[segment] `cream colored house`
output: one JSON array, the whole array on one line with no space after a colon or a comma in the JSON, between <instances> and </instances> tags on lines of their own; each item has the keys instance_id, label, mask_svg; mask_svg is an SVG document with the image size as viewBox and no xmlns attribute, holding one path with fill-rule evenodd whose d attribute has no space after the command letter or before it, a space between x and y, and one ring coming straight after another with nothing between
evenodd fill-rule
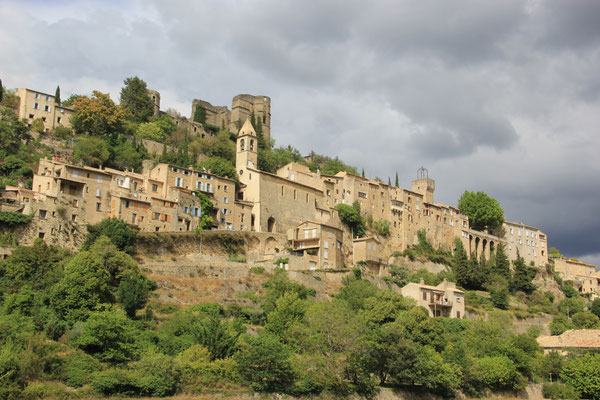
<instances>
[{"instance_id":1,"label":"cream colored house","mask_svg":"<svg viewBox=\"0 0 600 400\"><path fill-rule=\"evenodd\" d=\"M544 267L548 262L548 252L546 235L537 228L518 223L505 221L503 225L505 232L505 239L507 240L506 251L509 258L513 260L517 258L517 252L523 257L527 265L533 264L538 267Z\"/></svg>"},{"instance_id":2,"label":"cream colored house","mask_svg":"<svg viewBox=\"0 0 600 400\"><path fill-rule=\"evenodd\" d=\"M343 267L344 263L342 251L343 235L342 230L337 227L313 221L304 221L295 228L288 232L288 239L292 244L292 250L294 254L305 259L303 264L308 266L309 270L322 269L338 269Z\"/></svg>"},{"instance_id":3,"label":"cream colored house","mask_svg":"<svg viewBox=\"0 0 600 400\"><path fill-rule=\"evenodd\" d=\"M444 279L444 281L436 286L425 285L422 279L420 283L409 283L401 289L401 295L412 298L416 300L418 305L427 309L431 317L463 318L465 314L464 292L456 288L456 284L448 281Z\"/></svg>"},{"instance_id":4,"label":"cream colored house","mask_svg":"<svg viewBox=\"0 0 600 400\"><path fill-rule=\"evenodd\" d=\"M43 121L45 131L54 130L57 126L71 127L70 117L74 114L74 109L56 104L54 96L44 93L25 88L18 88L16 94L20 99L18 118L25 119L30 123L37 118Z\"/></svg>"},{"instance_id":5,"label":"cream colored house","mask_svg":"<svg viewBox=\"0 0 600 400\"><path fill-rule=\"evenodd\" d=\"M554 268L556 272L558 272L563 280L573 281L576 288L578 288L581 293L586 294L591 293L593 298L594 298L600 295L600 272L596 271L596 266L577 260L561 258L556 258L554 261Z\"/></svg>"},{"instance_id":6,"label":"cream colored house","mask_svg":"<svg viewBox=\"0 0 600 400\"><path fill-rule=\"evenodd\" d=\"M381 275L383 268L387 266L387 261L382 256L383 253L382 248L381 241L375 237L365 237L361 238L357 238L353 239L353 259L355 265L358 263L363 262L369 272L375 275Z\"/></svg>"}]
</instances>

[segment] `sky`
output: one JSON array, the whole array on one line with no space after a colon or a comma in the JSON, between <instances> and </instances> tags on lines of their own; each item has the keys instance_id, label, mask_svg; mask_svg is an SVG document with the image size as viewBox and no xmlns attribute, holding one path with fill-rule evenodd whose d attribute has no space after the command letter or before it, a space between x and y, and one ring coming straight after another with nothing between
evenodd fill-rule
<instances>
[{"instance_id":1,"label":"sky","mask_svg":"<svg viewBox=\"0 0 600 400\"><path fill-rule=\"evenodd\" d=\"M419 167L424 166L436 183L435 201L456 206L464 190L485 192L499 201L508 220L537 227L548 235L549 245L559 248L563 254L600 265L600 22L600 1L583 0L420 1L290 0L144 0L137 1L115 0L0 0L0 78L7 88L26 87L50 93L60 84L62 97L99 90L118 100L124 78L138 76L161 93L161 109L173 108L190 117L193 98L231 107L231 98L240 93L271 97L271 135L279 146L293 145L306 155L311 151L338 157L374 178L393 179L398 171L401 186L409 189Z\"/></svg>"}]
</instances>

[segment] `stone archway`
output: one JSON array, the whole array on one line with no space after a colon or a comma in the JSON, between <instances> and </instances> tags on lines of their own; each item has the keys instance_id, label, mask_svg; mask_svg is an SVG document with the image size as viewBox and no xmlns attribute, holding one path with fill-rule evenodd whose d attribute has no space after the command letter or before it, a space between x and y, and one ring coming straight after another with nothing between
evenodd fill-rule
<instances>
[{"instance_id":1,"label":"stone archway","mask_svg":"<svg viewBox=\"0 0 600 400\"><path fill-rule=\"evenodd\" d=\"M277 241L276 239L272 237L268 237L265 242L264 254L269 255L273 255L277 253L278 252Z\"/></svg>"},{"instance_id":2,"label":"stone archway","mask_svg":"<svg viewBox=\"0 0 600 400\"><path fill-rule=\"evenodd\" d=\"M271 217L268 218L267 223L267 231L270 232L274 232L275 230L275 218L271 216Z\"/></svg>"}]
</instances>

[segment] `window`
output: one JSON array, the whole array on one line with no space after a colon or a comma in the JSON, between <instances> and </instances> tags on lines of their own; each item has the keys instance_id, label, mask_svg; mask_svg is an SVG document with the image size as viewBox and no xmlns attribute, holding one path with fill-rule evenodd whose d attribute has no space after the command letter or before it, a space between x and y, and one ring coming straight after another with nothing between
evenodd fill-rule
<instances>
[{"instance_id":1,"label":"window","mask_svg":"<svg viewBox=\"0 0 600 400\"><path fill-rule=\"evenodd\" d=\"M125 200L124 203L125 208L129 208L130 202L129 200Z\"/></svg>"},{"instance_id":2,"label":"window","mask_svg":"<svg viewBox=\"0 0 600 400\"><path fill-rule=\"evenodd\" d=\"M341 242L339 241L337 241L337 248L340 249L341 249Z\"/></svg>"},{"instance_id":3,"label":"window","mask_svg":"<svg viewBox=\"0 0 600 400\"><path fill-rule=\"evenodd\" d=\"M101 189L97 188L99 189L96 189L96 197L101 197L102 192Z\"/></svg>"},{"instance_id":4,"label":"window","mask_svg":"<svg viewBox=\"0 0 600 400\"><path fill-rule=\"evenodd\" d=\"M324 248L327 249L329 248L329 245L328 241L324 241Z\"/></svg>"},{"instance_id":5,"label":"window","mask_svg":"<svg viewBox=\"0 0 600 400\"><path fill-rule=\"evenodd\" d=\"M74 178L78 178L78 170L73 170L72 173L72 177Z\"/></svg>"},{"instance_id":6,"label":"window","mask_svg":"<svg viewBox=\"0 0 600 400\"><path fill-rule=\"evenodd\" d=\"M60 124L62 119L61 117L57 117L57 123Z\"/></svg>"},{"instance_id":7,"label":"window","mask_svg":"<svg viewBox=\"0 0 600 400\"><path fill-rule=\"evenodd\" d=\"M39 99L40 98L40 94L38 93L34 93L34 97L35 99Z\"/></svg>"},{"instance_id":8,"label":"window","mask_svg":"<svg viewBox=\"0 0 600 400\"><path fill-rule=\"evenodd\" d=\"M29 118L32 119L34 118L34 114L29 114Z\"/></svg>"},{"instance_id":9,"label":"window","mask_svg":"<svg viewBox=\"0 0 600 400\"><path fill-rule=\"evenodd\" d=\"M96 211L99 211L97 212L101 211L101 203L97 202L96 205Z\"/></svg>"},{"instance_id":10,"label":"window","mask_svg":"<svg viewBox=\"0 0 600 400\"><path fill-rule=\"evenodd\" d=\"M456 296L456 302L459 303L461 302L461 297L460 296Z\"/></svg>"},{"instance_id":11,"label":"window","mask_svg":"<svg viewBox=\"0 0 600 400\"><path fill-rule=\"evenodd\" d=\"M157 184L152 184L152 191L155 192L156 192L158 187L157 188Z\"/></svg>"},{"instance_id":12,"label":"window","mask_svg":"<svg viewBox=\"0 0 600 400\"><path fill-rule=\"evenodd\" d=\"M175 186L178 187L183 187L183 179L179 177L176 177L175 180Z\"/></svg>"},{"instance_id":13,"label":"window","mask_svg":"<svg viewBox=\"0 0 600 400\"><path fill-rule=\"evenodd\" d=\"M47 95L46 94L45 99L46 101L50 101L51 96Z\"/></svg>"},{"instance_id":14,"label":"window","mask_svg":"<svg viewBox=\"0 0 600 400\"><path fill-rule=\"evenodd\" d=\"M332 232L328 232L328 237L331 239L333 235L332 236Z\"/></svg>"},{"instance_id":15,"label":"window","mask_svg":"<svg viewBox=\"0 0 600 400\"><path fill-rule=\"evenodd\" d=\"M39 218L42 219L46 219L47 214L47 210L41 210L40 208L39 213Z\"/></svg>"},{"instance_id":16,"label":"window","mask_svg":"<svg viewBox=\"0 0 600 400\"><path fill-rule=\"evenodd\" d=\"M49 112L51 109L51 107L47 105L44 106L44 111Z\"/></svg>"},{"instance_id":17,"label":"window","mask_svg":"<svg viewBox=\"0 0 600 400\"><path fill-rule=\"evenodd\" d=\"M328 259L328 251L324 251L323 256L324 259Z\"/></svg>"},{"instance_id":18,"label":"window","mask_svg":"<svg viewBox=\"0 0 600 400\"><path fill-rule=\"evenodd\" d=\"M78 201L79 200L75 199L73 201L73 207L78 207Z\"/></svg>"},{"instance_id":19,"label":"window","mask_svg":"<svg viewBox=\"0 0 600 400\"><path fill-rule=\"evenodd\" d=\"M423 300L427 300L427 292L423 291L422 294L423 292Z\"/></svg>"},{"instance_id":20,"label":"window","mask_svg":"<svg viewBox=\"0 0 600 400\"><path fill-rule=\"evenodd\" d=\"M34 109L40 109L39 103L35 102L37 103L34 103Z\"/></svg>"},{"instance_id":21,"label":"window","mask_svg":"<svg viewBox=\"0 0 600 400\"><path fill-rule=\"evenodd\" d=\"M156 212L154 212L153 215L153 219L155 220L159 220L160 218L160 213Z\"/></svg>"}]
</instances>

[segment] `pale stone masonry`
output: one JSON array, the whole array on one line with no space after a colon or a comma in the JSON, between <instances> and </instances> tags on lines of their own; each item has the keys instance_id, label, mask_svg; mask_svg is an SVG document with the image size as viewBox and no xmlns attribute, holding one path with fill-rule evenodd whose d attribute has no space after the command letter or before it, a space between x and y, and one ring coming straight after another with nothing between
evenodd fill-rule
<instances>
[{"instance_id":1,"label":"pale stone masonry","mask_svg":"<svg viewBox=\"0 0 600 400\"><path fill-rule=\"evenodd\" d=\"M547 354L552 351L558 351L565 355L570 349L600 349L600 330L583 329L581 330L568 330L557 336L540 336L536 339L541 348L543 349L545 354Z\"/></svg>"},{"instance_id":2,"label":"pale stone masonry","mask_svg":"<svg viewBox=\"0 0 600 400\"><path fill-rule=\"evenodd\" d=\"M584 262L573 259L558 258L554 260L554 267L556 272L558 272L562 279L566 281L573 281L575 287L583 294L591 294L592 298L597 298L600 294L600 272L596 271L596 266Z\"/></svg>"},{"instance_id":3,"label":"pale stone masonry","mask_svg":"<svg viewBox=\"0 0 600 400\"><path fill-rule=\"evenodd\" d=\"M546 234L541 231L537 228L518 223L505 221L503 225L505 232L505 238L507 242L506 253L510 259L516 259L518 251L520 256L524 258L526 264L530 265L532 262L534 266L543 267L548 263L548 250Z\"/></svg>"},{"instance_id":4,"label":"pale stone masonry","mask_svg":"<svg viewBox=\"0 0 600 400\"><path fill-rule=\"evenodd\" d=\"M456 284L448 281L444 279L444 281L436 286L425 285L422 279L420 283L409 283L401 289L401 295L415 299L418 305L427 309L431 317L440 317L463 318L465 314L464 292L456 288Z\"/></svg>"},{"instance_id":5,"label":"pale stone masonry","mask_svg":"<svg viewBox=\"0 0 600 400\"><path fill-rule=\"evenodd\" d=\"M18 88L16 94L20 100L18 115L20 119L26 119L28 123L32 123L36 119L41 119L44 125L44 131L54 130L57 126L71 127L70 117L74 114L74 109L56 104L54 95L44 93L25 88Z\"/></svg>"}]
</instances>

